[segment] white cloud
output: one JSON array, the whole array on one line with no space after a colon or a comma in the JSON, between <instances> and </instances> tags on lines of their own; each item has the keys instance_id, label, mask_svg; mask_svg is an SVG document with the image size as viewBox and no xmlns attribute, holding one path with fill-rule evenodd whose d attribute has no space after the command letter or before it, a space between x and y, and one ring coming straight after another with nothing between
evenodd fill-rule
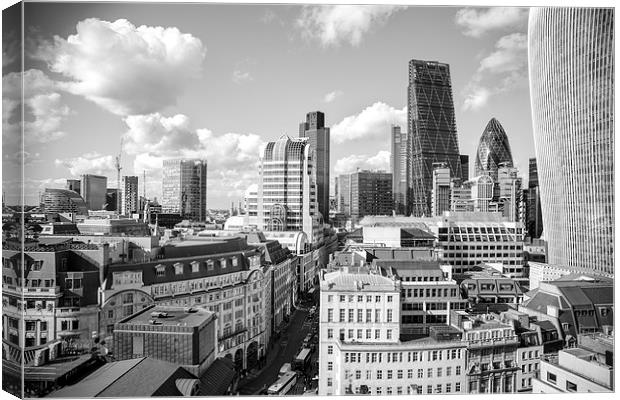
<instances>
[{"instance_id":1,"label":"white cloud","mask_svg":"<svg viewBox=\"0 0 620 400\"><path fill-rule=\"evenodd\" d=\"M217 135L208 129L193 129L187 116L181 115L166 117L156 112L155 114L129 116L125 120L129 128L125 135L127 142L126 150L130 154L136 154L133 165L134 173L141 176L143 171L147 171L147 187L149 195L161 196L161 168L164 158L197 158L206 159L208 164L208 188L209 196L215 195L213 191L220 197L240 198L246 187L257 179L259 151L264 144L260 136L253 134L228 133ZM149 182L159 182L159 186L155 183Z\"/></svg>"},{"instance_id":2,"label":"white cloud","mask_svg":"<svg viewBox=\"0 0 620 400\"><path fill-rule=\"evenodd\" d=\"M476 72L464 90L465 99L463 105L463 110L475 110L480 109L486 105L492 96L526 85L527 81L527 39L524 33L513 33L502 37L496 42L494 51L482 59Z\"/></svg>"},{"instance_id":3,"label":"white cloud","mask_svg":"<svg viewBox=\"0 0 620 400\"><path fill-rule=\"evenodd\" d=\"M63 160L57 159L55 161L55 166L63 166L69 169L72 176L79 176L83 174L92 174L108 176L115 176L115 158L110 155L103 155L95 152L93 153L89 153L73 158Z\"/></svg>"},{"instance_id":4,"label":"white cloud","mask_svg":"<svg viewBox=\"0 0 620 400\"><path fill-rule=\"evenodd\" d=\"M488 32L496 30L504 30L519 28L525 26L527 21L528 12L528 8L495 7L485 9L467 8L458 10L455 17L455 22L462 28L465 35L473 37L480 37Z\"/></svg>"},{"instance_id":5,"label":"white cloud","mask_svg":"<svg viewBox=\"0 0 620 400\"><path fill-rule=\"evenodd\" d=\"M56 85L41 70L31 69L23 73L17 72L6 74L2 79L2 120L3 154L11 154L11 159L20 160L23 155L24 163L30 163L36 160L37 153L32 153L38 146L58 140L67 134L61 130L61 125L71 113L70 108L63 103L61 95L56 90ZM22 89L22 82L24 92L23 99L25 119L23 125L21 119ZM24 138L24 148L27 153L20 153L22 130Z\"/></svg>"},{"instance_id":6,"label":"white cloud","mask_svg":"<svg viewBox=\"0 0 620 400\"><path fill-rule=\"evenodd\" d=\"M340 122L334 125L331 129L331 136L335 143L342 143L349 140L353 140L365 138L389 138L392 125L406 126L406 106L401 109L397 109L382 102L377 102L366 108L356 115L346 117Z\"/></svg>"},{"instance_id":7,"label":"white cloud","mask_svg":"<svg viewBox=\"0 0 620 400\"><path fill-rule=\"evenodd\" d=\"M232 78L233 82L237 84L240 84L254 80L250 73L246 71L244 72L238 69L233 70Z\"/></svg>"},{"instance_id":8,"label":"white cloud","mask_svg":"<svg viewBox=\"0 0 620 400\"><path fill-rule=\"evenodd\" d=\"M38 47L34 55L47 62L51 70L61 74L70 80L57 83L59 86L74 94L81 95L115 114L123 115L148 113L160 110L167 106L175 104L178 97L193 80L201 75L203 61L205 57L206 50L199 39L189 34L181 33L176 27L169 28L142 26L136 27L124 18L113 22L104 21L94 18L90 18L79 22L76 27L77 33L65 39L55 35L54 42L45 42Z\"/></svg>"},{"instance_id":9,"label":"white cloud","mask_svg":"<svg viewBox=\"0 0 620 400\"><path fill-rule=\"evenodd\" d=\"M301 15L297 18L296 24L304 38L319 41L325 47L338 46L343 42L347 42L354 46L360 45L363 36L375 26L384 24L393 13L406 7L385 5L323 5L321 6L304 6Z\"/></svg>"},{"instance_id":10,"label":"white cloud","mask_svg":"<svg viewBox=\"0 0 620 400\"><path fill-rule=\"evenodd\" d=\"M495 45L496 50L480 61L479 72L502 73L525 69L527 61L527 39L525 34L519 33L515 33L501 37Z\"/></svg>"},{"instance_id":11,"label":"white cloud","mask_svg":"<svg viewBox=\"0 0 620 400\"><path fill-rule=\"evenodd\" d=\"M464 102L463 107L464 110L477 110L485 106L487 103L491 94L487 88L481 87L476 87L472 89L473 91L468 94Z\"/></svg>"},{"instance_id":12,"label":"white cloud","mask_svg":"<svg viewBox=\"0 0 620 400\"><path fill-rule=\"evenodd\" d=\"M336 98L342 96L343 94L343 92L339 90L338 90L327 93L326 95L325 95L323 100L325 103L329 103L333 102Z\"/></svg>"},{"instance_id":13,"label":"white cloud","mask_svg":"<svg viewBox=\"0 0 620 400\"><path fill-rule=\"evenodd\" d=\"M390 152L383 150L372 156L366 155L350 155L337 160L334 169L335 175L348 174L354 172L359 168L361 170L378 170L389 171L390 163Z\"/></svg>"}]
</instances>

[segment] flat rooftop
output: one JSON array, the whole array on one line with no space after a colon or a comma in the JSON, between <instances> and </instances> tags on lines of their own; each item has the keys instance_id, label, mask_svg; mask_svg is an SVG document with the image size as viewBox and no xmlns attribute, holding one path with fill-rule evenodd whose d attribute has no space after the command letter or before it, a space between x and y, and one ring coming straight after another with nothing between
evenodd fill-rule
<instances>
[{"instance_id":1,"label":"flat rooftop","mask_svg":"<svg viewBox=\"0 0 620 400\"><path fill-rule=\"evenodd\" d=\"M208 321L213 319L214 313L204 309L198 308L155 306L156 307L146 308L137 313L122 320L118 323L152 326L151 320L156 320L158 326L174 326L197 327Z\"/></svg>"}]
</instances>

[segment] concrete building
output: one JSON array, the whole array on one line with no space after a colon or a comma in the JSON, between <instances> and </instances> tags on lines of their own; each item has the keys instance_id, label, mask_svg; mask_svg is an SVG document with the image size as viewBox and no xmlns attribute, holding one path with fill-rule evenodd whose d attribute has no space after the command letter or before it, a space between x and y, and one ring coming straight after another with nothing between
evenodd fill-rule
<instances>
[{"instance_id":1,"label":"concrete building","mask_svg":"<svg viewBox=\"0 0 620 400\"><path fill-rule=\"evenodd\" d=\"M114 324L145 306L150 305L206 308L217 315L218 356L231 358L239 369L255 367L259 358L264 357L268 339L270 322L265 317L271 306L270 280L265 277L268 266L263 263L261 253L255 246L248 246L244 237L225 238L201 238L195 241L184 241L164 246L158 259L150 262L112 265L108 268L102 291L102 318L99 325L108 335L112 335Z\"/></svg>"},{"instance_id":2,"label":"concrete building","mask_svg":"<svg viewBox=\"0 0 620 400\"><path fill-rule=\"evenodd\" d=\"M405 215L407 210L406 208L410 194L410 180L409 182L411 161L410 157L412 146L410 142L410 137L406 132L402 132L400 126L391 126L391 133L390 171L392 174L392 183L394 202L394 211L399 215Z\"/></svg>"},{"instance_id":3,"label":"concrete building","mask_svg":"<svg viewBox=\"0 0 620 400\"><path fill-rule=\"evenodd\" d=\"M537 7L530 10L528 29L528 42L530 89L535 146L545 237L548 242L548 263L589 269L593 272L614 273L614 187L614 81L615 77L614 12L613 8L549 8Z\"/></svg>"},{"instance_id":4,"label":"concrete building","mask_svg":"<svg viewBox=\"0 0 620 400\"><path fill-rule=\"evenodd\" d=\"M163 161L162 176L162 213L167 214L177 214L198 221L205 221L207 214L207 161L196 159L171 159Z\"/></svg>"},{"instance_id":5,"label":"concrete building","mask_svg":"<svg viewBox=\"0 0 620 400\"><path fill-rule=\"evenodd\" d=\"M355 172L350 174L351 206L351 220L354 225L366 215L391 215L393 208L392 183L392 174L381 171L369 171L365 170Z\"/></svg>"},{"instance_id":6,"label":"concrete building","mask_svg":"<svg viewBox=\"0 0 620 400\"><path fill-rule=\"evenodd\" d=\"M518 371L517 360L517 351L519 340L512 324L502 322L497 318L489 314L478 316L470 315L463 311L453 311L452 324L463 332L463 340L467 343L466 388L468 394L497 393L511 393L516 391Z\"/></svg>"},{"instance_id":7,"label":"concrete building","mask_svg":"<svg viewBox=\"0 0 620 400\"><path fill-rule=\"evenodd\" d=\"M473 207L473 211L478 212L488 212L493 211L491 204L494 197L494 190L495 184L491 176L487 175L479 175L467 182L471 191L471 199Z\"/></svg>"},{"instance_id":8,"label":"concrete building","mask_svg":"<svg viewBox=\"0 0 620 400\"><path fill-rule=\"evenodd\" d=\"M88 210L102 210L106 202L107 177L89 174L81 175L81 184L80 193L86 203Z\"/></svg>"},{"instance_id":9,"label":"concrete building","mask_svg":"<svg viewBox=\"0 0 620 400\"><path fill-rule=\"evenodd\" d=\"M77 223L77 227L81 234L84 235L125 236L150 236L150 230L147 224L132 219L116 218L87 218Z\"/></svg>"},{"instance_id":10,"label":"concrete building","mask_svg":"<svg viewBox=\"0 0 620 400\"><path fill-rule=\"evenodd\" d=\"M262 157L257 197L258 221L258 229L265 231L301 231L305 232L311 244L319 243L323 238L322 230L323 226L323 219L318 209L316 178L315 151L312 147L308 138L292 139L284 135L274 142L269 142L266 146Z\"/></svg>"},{"instance_id":11,"label":"concrete building","mask_svg":"<svg viewBox=\"0 0 620 400\"><path fill-rule=\"evenodd\" d=\"M503 205L502 210L502 214L511 221L522 221L525 225L525 220L520 219L519 211L521 204L521 191L522 181L518 174L518 170L514 168L506 163L500 163L497 173L497 185L498 201Z\"/></svg>"},{"instance_id":12,"label":"concrete building","mask_svg":"<svg viewBox=\"0 0 620 400\"><path fill-rule=\"evenodd\" d=\"M409 83L407 92L408 128L412 149L411 154L412 192L411 209L406 214L420 217L431 215L432 164L436 162L447 162L452 176L458 178L462 178L461 163L457 134L449 65L434 61L412 60L409 63Z\"/></svg>"},{"instance_id":13,"label":"concrete building","mask_svg":"<svg viewBox=\"0 0 620 400\"><path fill-rule=\"evenodd\" d=\"M390 278L366 272L349 273L342 270L324 274L321 280L320 337L319 354L319 395L367 394L382 395L449 393L465 393L465 344L461 341L459 332L439 332L426 338L409 341L400 341L400 283Z\"/></svg>"},{"instance_id":14,"label":"concrete building","mask_svg":"<svg viewBox=\"0 0 620 400\"><path fill-rule=\"evenodd\" d=\"M330 128L325 126L325 118L324 113L318 111L307 113L305 122L300 123L299 128L299 138L307 138L311 147L315 152L314 164L316 171L316 183L318 210L326 223L329 219L329 203L330 181Z\"/></svg>"},{"instance_id":15,"label":"concrete building","mask_svg":"<svg viewBox=\"0 0 620 400\"><path fill-rule=\"evenodd\" d=\"M41 201L43 210L47 213L69 213L77 215L88 215L88 206L82 197L76 192L71 190L46 188Z\"/></svg>"},{"instance_id":16,"label":"concrete building","mask_svg":"<svg viewBox=\"0 0 620 400\"><path fill-rule=\"evenodd\" d=\"M114 353L117 361L141 357L149 357L179 365L191 373L198 376L202 374L215 359L217 353L216 320L214 313L206 310L195 308L153 306L143 308L115 324L114 331Z\"/></svg>"},{"instance_id":17,"label":"concrete building","mask_svg":"<svg viewBox=\"0 0 620 400\"><path fill-rule=\"evenodd\" d=\"M450 211L457 212L473 212L474 210L472 198L471 184L467 181L462 181L458 179L452 178L450 183Z\"/></svg>"},{"instance_id":18,"label":"concrete building","mask_svg":"<svg viewBox=\"0 0 620 400\"><path fill-rule=\"evenodd\" d=\"M590 280L594 281L598 279L597 277L614 279L612 274L598 274L595 276L591 274L589 269L585 268L581 269L577 268L532 261L528 261L529 281L529 289L532 290L538 288L542 282L554 281L569 275L582 276L584 280Z\"/></svg>"},{"instance_id":19,"label":"concrete building","mask_svg":"<svg viewBox=\"0 0 620 400\"><path fill-rule=\"evenodd\" d=\"M451 181L450 170L448 167L447 163L433 163L432 182L431 205L431 216L437 216L441 215L446 211L450 211L451 202L450 199L450 187Z\"/></svg>"},{"instance_id":20,"label":"concrete building","mask_svg":"<svg viewBox=\"0 0 620 400\"><path fill-rule=\"evenodd\" d=\"M602 393L614 391L613 348L613 344L607 354L600 354L594 351L580 347L561 350L557 355L546 355L542 357L539 377L533 379L533 387L532 392L536 394L549 393Z\"/></svg>"},{"instance_id":21,"label":"concrete building","mask_svg":"<svg viewBox=\"0 0 620 400\"><path fill-rule=\"evenodd\" d=\"M139 191L138 176L123 176L122 179L121 194L121 209L120 214L125 215L133 215L131 214L142 212L143 210L139 208Z\"/></svg>"},{"instance_id":22,"label":"concrete building","mask_svg":"<svg viewBox=\"0 0 620 400\"><path fill-rule=\"evenodd\" d=\"M350 174L346 174L337 176L338 186L337 194L338 210L343 213L346 217L350 217L351 213L351 178Z\"/></svg>"}]
</instances>

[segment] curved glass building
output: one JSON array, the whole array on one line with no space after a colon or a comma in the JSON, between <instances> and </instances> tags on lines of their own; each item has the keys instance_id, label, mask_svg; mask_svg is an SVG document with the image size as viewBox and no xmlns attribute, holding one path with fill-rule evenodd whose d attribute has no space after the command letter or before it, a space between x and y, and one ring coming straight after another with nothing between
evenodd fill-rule
<instances>
[{"instance_id":1,"label":"curved glass building","mask_svg":"<svg viewBox=\"0 0 620 400\"><path fill-rule=\"evenodd\" d=\"M42 205L45 212L52 213L74 213L80 215L88 215L88 209L84 199L76 192L71 190L62 189L46 188L42 198Z\"/></svg>"},{"instance_id":2,"label":"curved glass building","mask_svg":"<svg viewBox=\"0 0 620 400\"><path fill-rule=\"evenodd\" d=\"M594 272L613 273L614 215L614 9L564 8L552 8L532 8L529 15L528 41L530 90L534 133L544 228L544 236L548 241L548 263L561 265Z\"/></svg>"},{"instance_id":3,"label":"curved glass building","mask_svg":"<svg viewBox=\"0 0 620 400\"><path fill-rule=\"evenodd\" d=\"M498 182L498 170L500 163L510 163L511 167L513 164L513 160L507 134L502 126L496 118L492 118L485 128L480 140L476 154L475 165L475 176L488 174L492 177L494 182Z\"/></svg>"}]
</instances>

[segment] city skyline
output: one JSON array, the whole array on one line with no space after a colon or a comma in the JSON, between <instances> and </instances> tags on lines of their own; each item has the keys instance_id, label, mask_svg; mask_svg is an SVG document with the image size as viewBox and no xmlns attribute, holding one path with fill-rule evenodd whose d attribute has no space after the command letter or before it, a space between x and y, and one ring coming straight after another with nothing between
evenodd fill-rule
<instances>
[{"instance_id":1,"label":"city skyline","mask_svg":"<svg viewBox=\"0 0 620 400\"><path fill-rule=\"evenodd\" d=\"M354 171L357 167L389 170L391 124L398 124L406 131L407 62L414 58L450 63L460 152L473 158L481 130L491 117L500 119L514 145L515 163L523 176L529 158L534 156L527 83L525 41L527 8L450 8L373 6L358 8L315 7L298 5L248 6L236 23L257 34L249 39L221 24L230 18L237 5L191 4L180 5L146 4L28 4L25 25L27 42L25 83L31 83L33 93L28 93L27 129L40 129L26 144L27 158L26 204L36 205L38 193L46 187L65 187L65 180L87 173L108 175L110 187L116 187L114 158L118 153L121 136L126 137L122 174L142 176L146 169L147 197L161 197L161 163L163 158L205 158L209 161L208 206L224 208L241 199L246 188L256 180L258 159L262 145L284 133L294 137L300 120L312 110L325 112L325 125L331 128L331 177ZM103 87L113 78L104 73L80 74L75 65L92 65L105 62L120 84ZM16 76L16 66L9 57L4 69L5 93L10 96ZM137 43L146 38L159 46L176 43L166 56ZM17 202L10 182L4 182L7 204ZM102 51L95 57L83 50L86 43ZM443 43L450 43L473 57L449 50ZM125 60L117 56L106 62L105 52L128 55ZM104 43L105 35L132 38ZM437 35L420 40L419 32L431 30ZM145 92L143 83L149 79L159 82ZM498 22L490 26L483 21L492 16ZM269 101L257 101L266 93L270 94ZM55 18L42 18L48 12L54 11ZM3 161L8 174L14 167ZM4 121L11 129L12 118ZM49 112L36 112L45 106Z\"/></svg>"}]
</instances>

